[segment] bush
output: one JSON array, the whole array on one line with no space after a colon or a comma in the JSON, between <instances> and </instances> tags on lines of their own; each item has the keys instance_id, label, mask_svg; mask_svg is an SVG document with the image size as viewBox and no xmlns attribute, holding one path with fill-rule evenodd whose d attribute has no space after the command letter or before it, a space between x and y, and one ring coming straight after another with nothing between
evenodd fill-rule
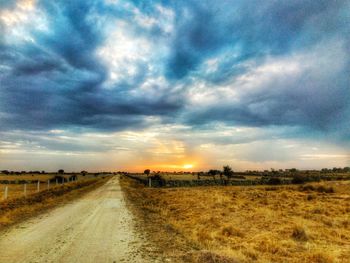
<instances>
[{"instance_id":1,"label":"bush","mask_svg":"<svg viewBox=\"0 0 350 263\"><path fill-rule=\"evenodd\" d=\"M278 185L282 184L282 182L280 178L272 177L267 180L267 184L272 185Z\"/></svg>"},{"instance_id":2,"label":"bush","mask_svg":"<svg viewBox=\"0 0 350 263\"><path fill-rule=\"evenodd\" d=\"M295 175L294 177L293 175L292 183L295 184L303 184L307 181L305 177L300 175Z\"/></svg>"},{"instance_id":3,"label":"bush","mask_svg":"<svg viewBox=\"0 0 350 263\"><path fill-rule=\"evenodd\" d=\"M217 175L221 173L221 171L219 170L214 170L212 169L207 172L209 175Z\"/></svg>"},{"instance_id":4,"label":"bush","mask_svg":"<svg viewBox=\"0 0 350 263\"><path fill-rule=\"evenodd\" d=\"M306 185L304 186L300 186L299 189L301 191L315 191L315 187L311 185Z\"/></svg>"},{"instance_id":5,"label":"bush","mask_svg":"<svg viewBox=\"0 0 350 263\"><path fill-rule=\"evenodd\" d=\"M297 241L302 241L304 242L308 240L308 236L303 228L299 226L295 226L297 227L294 227L292 234L292 238L296 240Z\"/></svg>"},{"instance_id":6,"label":"bush","mask_svg":"<svg viewBox=\"0 0 350 263\"><path fill-rule=\"evenodd\" d=\"M154 176L150 177L152 180L152 185L153 185L155 181L157 185L161 187L161 186L165 186L166 184L165 179L160 176L159 174L155 174Z\"/></svg>"},{"instance_id":7,"label":"bush","mask_svg":"<svg viewBox=\"0 0 350 263\"><path fill-rule=\"evenodd\" d=\"M335 191L333 187L327 187L320 185L322 186L315 187L312 185L307 185L303 186L300 186L299 189L301 191L315 191L321 193L335 193Z\"/></svg>"},{"instance_id":8,"label":"bush","mask_svg":"<svg viewBox=\"0 0 350 263\"><path fill-rule=\"evenodd\" d=\"M333 187L318 186L316 190L318 191L316 192L325 193L334 193L335 191Z\"/></svg>"}]
</instances>

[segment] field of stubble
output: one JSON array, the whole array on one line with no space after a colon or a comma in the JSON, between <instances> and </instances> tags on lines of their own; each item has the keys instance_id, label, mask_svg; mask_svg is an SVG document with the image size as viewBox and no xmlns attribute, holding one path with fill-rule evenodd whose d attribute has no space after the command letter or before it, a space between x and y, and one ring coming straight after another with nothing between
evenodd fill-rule
<instances>
[{"instance_id":1,"label":"field of stubble","mask_svg":"<svg viewBox=\"0 0 350 263\"><path fill-rule=\"evenodd\" d=\"M205 187L162 189L144 187L125 177L122 181L122 187L136 214L143 220L143 224L151 237L156 241L164 253L176 255L175 260L182 262L340 262L350 262L350 181L317 183L300 186L280 186L276 187L264 186L239 187L235 186L221 187Z\"/></svg>"}]
</instances>

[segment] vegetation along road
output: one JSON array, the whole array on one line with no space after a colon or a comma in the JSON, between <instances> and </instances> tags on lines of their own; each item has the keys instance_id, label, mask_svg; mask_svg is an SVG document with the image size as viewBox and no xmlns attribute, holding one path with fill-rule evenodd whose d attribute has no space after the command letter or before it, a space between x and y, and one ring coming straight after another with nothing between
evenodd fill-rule
<instances>
[{"instance_id":1,"label":"vegetation along road","mask_svg":"<svg viewBox=\"0 0 350 263\"><path fill-rule=\"evenodd\" d=\"M64 206L52 210L48 213L24 222L0 234L0 262L93 262L143 262L144 260L139 253L141 245L145 241L136 234L132 224L132 216L127 210L119 184L119 180L116 176L97 189L82 197Z\"/></svg>"}]
</instances>

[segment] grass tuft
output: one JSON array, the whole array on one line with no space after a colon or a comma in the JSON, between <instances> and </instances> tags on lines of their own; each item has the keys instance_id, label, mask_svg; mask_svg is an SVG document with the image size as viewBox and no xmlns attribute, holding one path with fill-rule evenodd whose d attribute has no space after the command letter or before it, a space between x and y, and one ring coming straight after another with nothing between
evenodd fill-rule
<instances>
[{"instance_id":1,"label":"grass tuft","mask_svg":"<svg viewBox=\"0 0 350 263\"><path fill-rule=\"evenodd\" d=\"M299 226L295 226L293 229L292 234L293 235L291 235L294 240L299 241L305 242L309 240L309 238L306 232L303 227Z\"/></svg>"}]
</instances>

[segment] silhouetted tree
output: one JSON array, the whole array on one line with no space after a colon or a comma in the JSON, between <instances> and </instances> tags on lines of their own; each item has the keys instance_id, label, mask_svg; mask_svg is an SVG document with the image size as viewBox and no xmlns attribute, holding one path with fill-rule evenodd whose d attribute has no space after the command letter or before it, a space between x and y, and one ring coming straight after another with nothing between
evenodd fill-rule
<instances>
[{"instance_id":1,"label":"silhouetted tree","mask_svg":"<svg viewBox=\"0 0 350 263\"><path fill-rule=\"evenodd\" d=\"M197 175L197 180L200 180L200 177L203 176L204 172L198 172Z\"/></svg>"},{"instance_id":2,"label":"silhouetted tree","mask_svg":"<svg viewBox=\"0 0 350 263\"><path fill-rule=\"evenodd\" d=\"M216 170L212 169L208 171L208 174L212 176L214 181L215 181L215 175L220 175L221 173L221 171L220 170Z\"/></svg>"},{"instance_id":3,"label":"silhouetted tree","mask_svg":"<svg viewBox=\"0 0 350 263\"><path fill-rule=\"evenodd\" d=\"M146 174L148 176L150 173L150 169L146 169L145 171L144 169L144 174Z\"/></svg>"},{"instance_id":4,"label":"silhouetted tree","mask_svg":"<svg viewBox=\"0 0 350 263\"><path fill-rule=\"evenodd\" d=\"M231 167L227 165L223 167L223 173L227 178L231 178L232 177L234 172L233 171Z\"/></svg>"},{"instance_id":5,"label":"silhouetted tree","mask_svg":"<svg viewBox=\"0 0 350 263\"><path fill-rule=\"evenodd\" d=\"M298 170L295 168L291 168L290 171L292 173L296 173Z\"/></svg>"},{"instance_id":6,"label":"silhouetted tree","mask_svg":"<svg viewBox=\"0 0 350 263\"><path fill-rule=\"evenodd\" d=\"M219 170L214 170L212 169L208 171L208 174L213 176L218 175L222 172Z\"/></svg>"},{"instance_id":7,"label":"silhouetted tree","mask_svg":"<svg viewBox=\"0 0 350 263\"><path fill-rule=\"evenodd\" d=\"M64 170L63 169L59 169L61 170L58 170L58 174L64 174Z\"/></svg>"}]
</instances>

